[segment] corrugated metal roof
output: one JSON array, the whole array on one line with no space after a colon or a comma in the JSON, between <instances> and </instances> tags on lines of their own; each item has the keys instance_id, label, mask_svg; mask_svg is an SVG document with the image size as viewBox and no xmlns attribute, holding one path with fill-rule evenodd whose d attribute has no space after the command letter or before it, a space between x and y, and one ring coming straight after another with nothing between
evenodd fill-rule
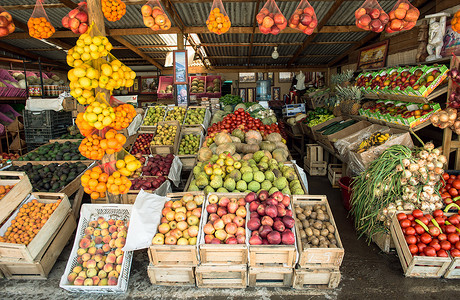
<instances>
[{"instance_id":1,"label":"corrugated metal roof","mask_svg":"<svg viewBox=\"0 0 460 300\"><path fill-rule=\"evenodd\" d=\"M290 58L279 58L276 60L275 60L271 58L263 58L251 57L250 63L252 64L259 65L265 65L269 66L280 65L285 65L288 63L289 59Z\"/></svg>"},{"instance_id":2,"label":"corrugated metal roof","mask_svg":"<svg viewBox=\"0 0 460 300\"><path fill-rule=\"evenodd\" d=\"M326 45L322 44L323 45L312 44L314 45L308 45L304 50L301 55L310 55L308 54L317 55L338 55L342 53L352 45L348 44L330 44Z\"/></svg>"},{"instance_id":3,"label":"corrugated metal roof","mask_svg":"<svg viewBox=\"0 0 460 300\"><path fill-rule=\"evenodd\" d=\"M299 32L300 33L285 33L276 35L268 34L267 35L263 34L255 34L254 39L254 43L277 43L302 42L306 39L307 35L304 34Z\"/></svg>"},{"instance_id":4,"label":"corrugated metal roof","mask_svg":"<svg viewBox=\"0 0 460 300\"><path fill-rule=\"evenodd\" d=\"M5 40L7 43L16 47L21 48L26 50L29 49L53 49L54 47L37 39L33 38L28 38L30 39L15 39Z\"/></svg>"},{"instance_id":5,"label":"corrugated metal roof","mask_svg":"<svg viewBox=\"0 0 460 300\"><path fill-rule=\"evenodd\" d=\"M298 59L296 63L298 65L321 65L326 64L334 58L332 57L303 57L299 59Z\"/></svg>"},{"instance_id":6,"label":"corrugated metal roof","mask_svg":"<svg viewBox=\"0 0 460 300\"><path fill-rule=\"evenodd\" d=\"M320 33L315 36L314 42L324 42L345 41L359 41L369 34L369 32L365 31L367 32L358 32L336 33Z\"/></svg>"},{"instance_id":7,"label":"corrugated metal roof","mask_svg":"<svg viewBox=\"0 0 460 300\"><path fill-rule=\"evenodd\" d=\"M354 12L365 2L361 0L362 1L344 1L340 7L328 21L327 25L355 25L355 17ZM389 12L396 2L395 1L382 0L378 2L384 11Z\"/></svg>"},{"instance_id":8,"label":"corrugated metal roof","mask_svg":"<svg viewBox=\"0 0 460 300\"><path fill-rule=\"evenodd\" d=\"M247 56L248 54L249 47L245 46L242 46L238 47L206 47L206 52L208 56Z\"/></svg>"},{"instance_id":9,"label":"corrugated metal roof","mask_svg":"<svg viewBox=\"0 0 460 300\"><path fill-rule=\"evenodd\" d=\"M166 45L166 44L160 36L156 34L151 34L153 35L131 35L123 36L123 38L130 42L132 44L136 46L153 45Z\"/></svg>"},{"instance_id":10,"label":"corrugated metal roof","mask_svg":"<svg viewBox=\"0 0 460 300\"><path fill-rule=\"evenodd\" d=\"M243 57L241 58L228 58L210 59L210 60L213 66L230 66L243 65L247 64L247 58Z\"/></svg>"},{"instance_id":11,"label":"corrugated metal roof","mask_svg":"<svg viewBox=\"0 0 460 300\"><path fill-rule=\"evenodd\" d=\"M206 33L204 34L200 34L198 35L200 39L201 43L249 43L250 41L251 34L235 34L227 33L220 35L219 35L212 33Z\"/></svg>"}]
</instances>

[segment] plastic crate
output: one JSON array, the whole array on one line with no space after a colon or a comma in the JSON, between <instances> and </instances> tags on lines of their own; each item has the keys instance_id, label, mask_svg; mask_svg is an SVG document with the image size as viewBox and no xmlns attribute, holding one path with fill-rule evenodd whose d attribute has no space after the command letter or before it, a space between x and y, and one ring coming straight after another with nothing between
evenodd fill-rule
<instances>
[{"instance_id":1,"label":"plastic crate","mask_svg":"<svg viewBox=\"0 0 460 300\"><path fill-rule=\"evenodd\" d=\"M56 139L63 135L63 134L67 132L67 130L64 126L63 128L52 128L32 129L26 128L25 131L25 137L26 143L35 144L41 144L48 143L50 139Z\"/></svg>"},{"instance_id":2,"label":"plastic crate","mask_svg":"<svg viewBox=\"0 0 460 300\"><path fill-rule=\"evenodd\" d=\"M46 128L50 128L63 127L65 128L72 125L72 113L65 111L59 111L57 112L53 110L36 111L32 111L26 110L24 113L24 124L26 129L31 128L39 129Z\"/></svg>"}]
</instances>

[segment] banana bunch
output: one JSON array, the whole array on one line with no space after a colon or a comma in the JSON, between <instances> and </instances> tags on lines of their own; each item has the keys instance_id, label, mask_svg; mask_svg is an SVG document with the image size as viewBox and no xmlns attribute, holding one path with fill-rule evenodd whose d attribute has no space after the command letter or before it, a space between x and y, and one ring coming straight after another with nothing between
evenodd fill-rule
<instances>
[{"instance_id":1,"label":"banana bunch","mask_svg":"<svg viewBox=\"0 0 460 300\"><path fill-rule=\"evenodd\" d=\"M370 137L366 139L361 142L358 148L357 153L360 153L366 151L373 146L378 146L383 144L389 139L390 135L391 134L385 133L387 134L383 134L380 132L375 132L377 133L373 133Z\"/></svg>"}]
</instances>

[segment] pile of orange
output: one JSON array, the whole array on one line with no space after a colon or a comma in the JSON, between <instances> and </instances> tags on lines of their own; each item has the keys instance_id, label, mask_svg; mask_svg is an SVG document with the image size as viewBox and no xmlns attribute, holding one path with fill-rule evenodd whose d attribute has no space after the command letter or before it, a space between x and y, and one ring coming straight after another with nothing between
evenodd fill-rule
<instances>
[{"instance_id":1,"label":"pile of orange","mask_svg":"<svg viewBox=\"0 0 460 300\"><path fill-rule=\"evenodd\" d=\"M30 202L24 204L20 209L16 217L11 221L11 225L7 229L4 236L0 237L0 242L20 244L28 245L42 228L61 202L61 200L58 200L54 203L41 203L35 199Z\"/></svg>"},{"instance_id":2,"label":"pile of orange","mask_svg":"<svg viewBox=\"0 0 460 300\"><path fill-rule=\"evenodd\" d=\"M131 186L131 182L127 177L120 174L120 172L116 171L115 171L108 177L107 184L107 191L112 194L115 195L122 194L126 194L129 190Z\"/></svg>"},{"instance_id":3,"label":"pile of orange","mask_svg":"<svg viewBox=\"0 0 460 300\"><path fill-rule=\"evenodd\" d=\"M75 122L75 123L79 129L81 134L85 136L90 136L92 131L94 131L94 127L88 122L83 118L84 113L82 112L77 115Z\"/></svg>"},{"instance_id":4,"label":"pile of orange","mask_svg":"<svg viewBox=\"0 0 460 300\"><path fill-rule=\"evenodd\" d=\"M55 29L47 19L43 17L39 17L41 18L30 18L28 21L29 35L32 37L39 39L45 39L50 37L54 34L55 30Z\"/></svg>"},{"instance_id":5,"label":"pile of orange","mask_svg":"<svg viewBox=\"0 0 460 300\"><path fill-rule=\"evenodd\" d=\"M212 32L220 35L228 31L231 26L231 23L228 16L223 14L220 10L220 9L216 7L211 11L209 16L206 22L208 29Z\"/></svg>"},{"instance_id":6,"label":"pile of orange","mask_svg":"<svg viewBox=\"0 0 460 300\"><path fill-rule=\"evenodd\" d=\"M92 160L101 160L105 153L104 148L102 148L103 140L101 137L96 134L93 134L83 139L79 147L79 152L85 157Z\"/></svg>"},{"instance_id":7,"label":"pile of orange","mask_svg":"<svg viewBox=\"0 0 460 300\"><path fill-rule=\"evenodd\" d=\"M109 176L108 174L103 172L101 168L98 166L86 171L81 178L81 182L85 192L90 195L91 199L95 199L104 198L106 195L107 186L106 184L108 180Z\"/></svg>"},{"instance_id":8,"label":"pile of orange","mask_svg":"<svg viewBox=\"0 0 460 300\"><path fill-rule=\"evenodd\" d=\"M5 185L7 186L0 185L0 199L1 199L15 186L13 185Z\"/></svg>"},{"instance_id":9,"label":"pile of orange","mask_svg":"<svg viewBox=\"0 0 460 300\"><path fill-rule=\"evenodd\" d=\"M107 154L112 154L117 152L121 150L123 146L126 142L126 137L122 134L112 129L111 129L107 131L105 135L105 139L101 141L100 146Z\"/></svg>"},{"instance_id":10,"label":"pile of orange","mask_svg":"<svg viewBox=\"0 0 460 300\"><path fill-rule=\"evenodd\" d=\"M119 20L123 17L126 12L126 4L124 3L120 0L102 0L101 2L102 6L102 10L105 17L108 21L114 22Z\"/></svg>"},{"instance_id":11,"label":"pile of orange","mask_svg":"<svg viewBox=\"0 0 460 300\"><path fill-rule=\"evenodd\" d=\"M453 18L451 22L451 24L452 28L455 32L460 33L460 10L455 13Z\"/></svg>"},{"instance_id":12,"label":"pile of orange","mask_svg":"<svg viewBox=\"0 0 460 300\"><path fill-rule=\"evenodd\" d=\"M118 106L114 109L115 111L115 118L113 122L112 120L111 127L117 130L121 130L128 127L129 125L137 114L133 105L129 104L123 104Z\"/></svg>"}]
</instances>

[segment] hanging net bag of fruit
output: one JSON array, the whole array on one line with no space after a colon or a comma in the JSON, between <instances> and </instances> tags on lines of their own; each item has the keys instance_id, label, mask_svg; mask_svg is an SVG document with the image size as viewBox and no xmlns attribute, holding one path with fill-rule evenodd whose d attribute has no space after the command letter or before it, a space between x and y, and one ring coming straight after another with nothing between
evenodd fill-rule
<instances>
[{"instance_id":1,"label":"hanging net bag of fruit","mask_svg":"<svg viewBox=\"0 0 460 300\"><path fill-rule=\"evenodd\" d=\"M386 28L386 32L390 33L399 31L408 30L412 29L415 25L420 15L420 11L407 0L399 0L394 6L392 10L389 13L389 22Z\"/></svg>"},{"instance_id":2,"label":"hanging net bag of fruit","mask_svg":"<svg viewBox=\"0 0 460 300\"><path fill-rule=\"evenodd\" d=\"M101 0L102 11L105 17L108 21L114 22L119 20L125 15L126 11L126 4L120 0Z\"/></svg>"},{"instance_id":3,"label":"hanging net bag of fruit","mask_svg":"<svg viewBox=\"0 0 460 300\"><path fill-rule=\"evenodd\" d=\"M356 25L357 27L368 31L372 31L378 33L383 31L389 20L388 14L384 11L376 0L367 0L355 11Z\"/></svg>"},{"instance_id":4,"label":"hanging net bag of fruit","mask_svg":"<svg viewBox=\"0 0 460 300\"><path fill-rule=\"evenodd\" d=\"M44 39L49 38L54 34L55 30L50 21L45 11L42 2L45 0L37 0L32 14L27 23L29 31L29 35L34 38L40 39Z\"/></svg>"},{"instance_id":5,"label":"hanging net bag of fruit","mask_svg":"<svg viewBox=\"0 0 460 300\"><path fill-rule=\"evenodd\" d=\"M454 15L452 20L451 23L452 28L455 32L460 33L460 10L458 10Z\"/></svg>"},{"instance_id":6,"label":"hanging net bag of fruit","mask_svg":"<svg viewBox=\"0 0 460 300\"><path fill-rule=\"evenodd\" d=\"M214 0L211 9L211 11L206 22L207 28L212 32L220 35L227 32L231 26L231 23L221 0Z\"/></svg>"},{"instance_id":7,"label":"hanging net bag of fruit","mask_svg":"<svg viewBox=\"0 0 460 300\"><path fill-rule=\"evenodd\" d=\"M260 32L264 34L271 34L276 35L287 26L287 21L283 14L282 14L274 0L268 0L258 14L257 14L256 18L259 28Z\"/></svg>"},{"instance_id":8,"label":"hanging net bag of fruit","mask_svg":"<svg viewBox=\"0 0 460 300\"><path fill-rule=\"evenodd\" d=\"M0 6L0 37L3 37L8 35L14 32L15 30L15 25L13 21L13 19L10 13L6 11Z\"/></svg>"},{"instance_id":9,"label":"hanging net bag of fruit","mask_svg":"<svg viewBox=\"0 0 460 300\"><path fill-rule=\"evenodd\" d=\"M143 17L144 25L150 28L154 31L163 30L167 30L171 28L171 22L170 20L162 8L158 0L150 0L142 6L141 11Z\"/></svg>"},{"instance_id":10,"label":"hanging net bag of fruit","mask_svg":"<svg viewBox=\"0 0 460 300\"><path fill-rule=\"evenodd\" d=\"M288 23L291 28L298 30L308 35L312 34L318 23L317 17L313 8L307 0L302 0L294 12L291 16Z\"/></svg>"},{"instance_id":11,"label":"hanging net bag of fruit","mask_svg":"<svg viewBox=\"0 0 460 300\"><path fill-rule=\"evenodd\" d=\"M66 28L72 30L76 34L82 34L87 32L89 26L88 21L88 17L87 2L80 2L76 8L70 11L67 15L62 18L62 25Z\"/></svg>"}]
</instances>

